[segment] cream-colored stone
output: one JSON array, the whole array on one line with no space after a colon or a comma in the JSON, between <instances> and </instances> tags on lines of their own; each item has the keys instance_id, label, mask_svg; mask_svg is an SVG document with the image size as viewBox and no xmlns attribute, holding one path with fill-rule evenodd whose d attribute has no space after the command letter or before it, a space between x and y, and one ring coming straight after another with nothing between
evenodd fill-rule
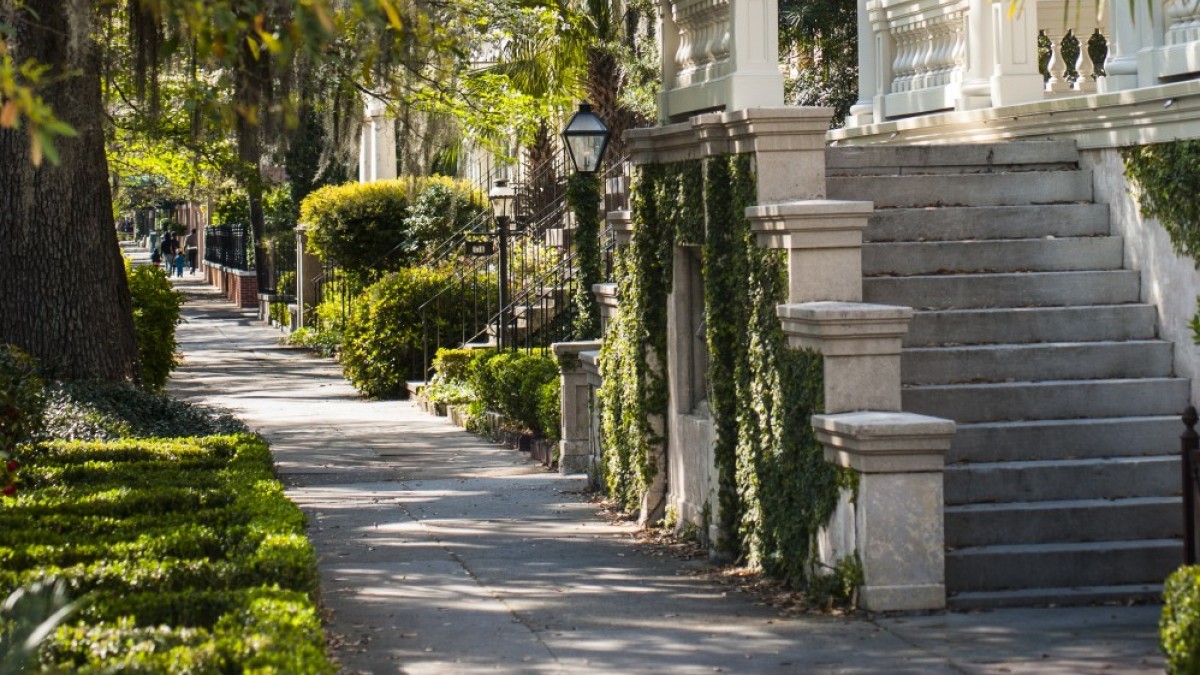
<instances>
[{"instance_id":1,"label":"cream-colored stone","mask_svg":"<svg viewBox=\"0 0 1200 675\"><path fill-rule=\"evenodd\" d=\"M606 218L613 231L616 245L620 246L624 246L630 243L633 233L632 212L628 210L611 211L606 214Z\"/></svg>"},{"instance_id":2,"label":"cream-colored stone","mask_svg":"<svg viewBox=\"0 0 1200 675\"><path fill-rule=\"evenodd\" d=\"M898 354L861 354L850 356L824 356L824 387L825 411L831 413L867 410L897 411L901 409L900 359Z\"/></svg>"},{"instance_id":3,"label":"cream-colored stone","mask_svg":"<svg viewBox=\"0 0 1200 675\"><path fill-rule=\"evenodd\" d=\"M619 299L617 291L617 284L613 283L594 284L592 288L598 304L600 312L601 326L602 333L606 333L609 326L616 316L619 306Z\"/></svg>"},{"instance_id":4,"label":"cream-colored stone","mask_svg":"<svg viewBox=\"0 0 1200 675\"><path fill-rule=\"evenodd\" d=\"M860 604L866 609L874 611L937 609L945 607L944 577L945 573L943 505L943 478L940 472L924 473L897 473L861 474L856 513L859 557L863 567L864 583L860 593Z\"/></svg>"},{"instance_id":5,"label":"cream-colored stone","mask_svg":"<svg viewBox=\"0 0 1200 675\"><path fill-rule=\"evenodd\" d=\"M812 422L818 440L825 448L827 461L865 473L941 472L944 466L944 457L950 446L956 428L954 421L910 413L870 410L837 414L813 415Z\"/></svg>"},{"instance_id":6,"label":"cream-colored stone","mask_svg":"<svg viewBox=\"0 0 1200 675\"><path fill-rule=\"evenodd\" d=\"M792 347L817 349L827 356L882 355L899 355L901 338L906 334L913 310L907 307L847 302L811 302L807 303L780 305L777 310Z\"/></svg>"}]
</instances>

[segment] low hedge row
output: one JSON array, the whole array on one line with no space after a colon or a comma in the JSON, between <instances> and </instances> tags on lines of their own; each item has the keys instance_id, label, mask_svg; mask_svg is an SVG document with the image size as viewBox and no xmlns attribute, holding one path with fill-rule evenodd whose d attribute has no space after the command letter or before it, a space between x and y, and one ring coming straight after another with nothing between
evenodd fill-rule
<instances>
[{"instance_id":1,"label":"low hedge row","mask_svg":"<svg viewBox=\"0 0 1200 675\"><path fill-rule=\"evenodd\" d=\"M304 518L273 477L270 453L264 441L250 434L187 439L131 440L112 442L54 442L41 447L25 446L16 455L22 466L20 495L0 510L0 595L37 580L56 576L67 581L75 597L84 596L84 608L45 645L39 655L42 670L82 672L334 672L324 650L323 631L312 600L318 589L315 555L304 534Z\"/></svg>"},{"instance_id":2,"label":"low hedge row","mask_svg":"<svg viewBox=\"0 0 1200 675\"><path fill-rule=\"evenodd\" d=\"M1160 624L1160 645L1167 658L1168 672L1175 673L1195 674L1200 673L1200 566L1184 566L1175 571L1164 583L1164 606Z\"/></svg>"}]
</instances>

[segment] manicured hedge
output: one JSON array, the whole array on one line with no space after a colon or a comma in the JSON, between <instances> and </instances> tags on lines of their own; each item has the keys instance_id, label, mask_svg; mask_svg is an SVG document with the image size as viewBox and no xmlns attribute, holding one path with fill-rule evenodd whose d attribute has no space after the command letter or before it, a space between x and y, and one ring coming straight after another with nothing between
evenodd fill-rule
<instances>
[{"instance_id":1,"label":"manicured hedge","mask_svg":"<svg viewBox=\"0 0 1200 675\"><path fill-rule=\"evenodd\" d=\"M559 377L558 364L552 356L537 352L505 352L484 352L472 360L469 378L469 383L476 396L475 406L479 412L485 410L501 413L509 424L543 436L555 436L559 426L556 395L552 404L547 401L546 389L549 384L557 388Z\"/></svg>"},{"instance_id":2,"label":"manicured hedge","mask_svg":"<svg viewBox=\"0 0 1200 675\"><path fill-rule=\"evenodd\" d=\"M177 366L175 330L181 319L181 308L184 302L184 295L174 290L163 269L157 266L132 266L127 260L126 265L127 277L132 299L133 317L140 362L140 385L150 391L162 391L171 372Z\"/></svg>"},{"instance_id":3,"label":"manicured hedge","mask_svg":"<svg viewBox=\"0 0 1200 675\"><path fill-rule=\"evenodd\" d=\"M44 646L39 656L42 670L60 672L236 672L319 673L335 671L326 657L321 626L312 599L318 588L315 555L304 534L304 518L272 476L270 451L261 439L247 434L194 439L132 440L105 443L59 442L20 450L22 490L0 510L0 595L26 583L56 575L68 581L74 596L85 596L85 607Z\"/></svg>"},{"instance_id":4,"label":"manicured hedge","mask_svg":"<svg viewBox=\"0 0 1200 675\"><path fill-rule=\"evenodd\" d=\"M466 182L442 177L403 177L394 180L323 187L309 194L301 204L301 220L308 225L309 249L324 259L336 261L346 273L362 282L377 278L378 274L418 263L428 250L465 225L483 211L486 205L485 197Z\"/></svg>"},{"instance_id":5,"label":"manicured hedge","mask_svg":"<svg viewBox=\"0 0 1200 675\"><path fill-rule=\"evenodd\" d=\"M1166 581L1164 587L1164 606L1160 624L1160 645L1167 657L1169 673L1200 674L1200 566L1184 566L1175 571Z\"/></svg>"},{"instance_id":6,"label":"manicured hedge","mask_svg":"<svg viewBox=\"0 0 1200 675\"><path fill-rule=\"evenodd\" d=\"M408 380L423 379L423 360L426 346L431 350L460 343L465 335L473 335L479 328L460 309L456 295L451 291L444 295L450 300L432 303L423 317L420 306L456 280L453 271L407 268L390 274L366 289L353 303L344 328L340 357L346 377L364 395L374 398L403 397ZM479 294L494 292L489 282L477 282Z\"/></svg>"}]
</instances>

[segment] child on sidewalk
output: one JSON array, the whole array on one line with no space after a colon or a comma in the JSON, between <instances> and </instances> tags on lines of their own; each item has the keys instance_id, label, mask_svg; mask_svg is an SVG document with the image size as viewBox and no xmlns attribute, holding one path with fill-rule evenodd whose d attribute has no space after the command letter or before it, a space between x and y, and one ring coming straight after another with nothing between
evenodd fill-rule
<instances>
[{"instance_id":1,"label":"child on sidewalk","mask_svg":"<svg viewBox=\"0 0 1200 675\"><path fill-rule=\"evenodd\" d=\"M173 262L175 276L182 278L183 276L183 271L186 260L185 254L181 250L176 252Z\"/></svg>"}]
</instances>

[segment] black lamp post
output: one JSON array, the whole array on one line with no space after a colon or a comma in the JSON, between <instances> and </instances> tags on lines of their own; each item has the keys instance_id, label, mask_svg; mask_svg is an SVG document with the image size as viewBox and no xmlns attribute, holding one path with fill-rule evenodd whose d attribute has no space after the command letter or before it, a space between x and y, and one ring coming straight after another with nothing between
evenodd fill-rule
<instances>
[{"instance_id":1,"label":"black lamp post","mask_svg":"<svg viewBox=\"0 0 1200 675\"><path fill-rule=\"evenodd\" d=\"M498 179L494 184L488 195L496 225L496 234L498 242L498 276L499 324L497 332L497 341L500 351L507 347L507 335L509 322L508 299L508 237L512 220L512 206L515 200L515 192L506 179Z\"/></svg>"},{"instance_id":2,"label":"black lamp post","mask_svg":"<svg viewBox=\"0 0 1200 675\"><path fill-rule=\"evenodd\" d=\"M598 171L611 136L610 132L599 116L593 112L590 105L584 101L568 123L562 134L576 172L590 174Z\"/></svg>"}]
</instances>

